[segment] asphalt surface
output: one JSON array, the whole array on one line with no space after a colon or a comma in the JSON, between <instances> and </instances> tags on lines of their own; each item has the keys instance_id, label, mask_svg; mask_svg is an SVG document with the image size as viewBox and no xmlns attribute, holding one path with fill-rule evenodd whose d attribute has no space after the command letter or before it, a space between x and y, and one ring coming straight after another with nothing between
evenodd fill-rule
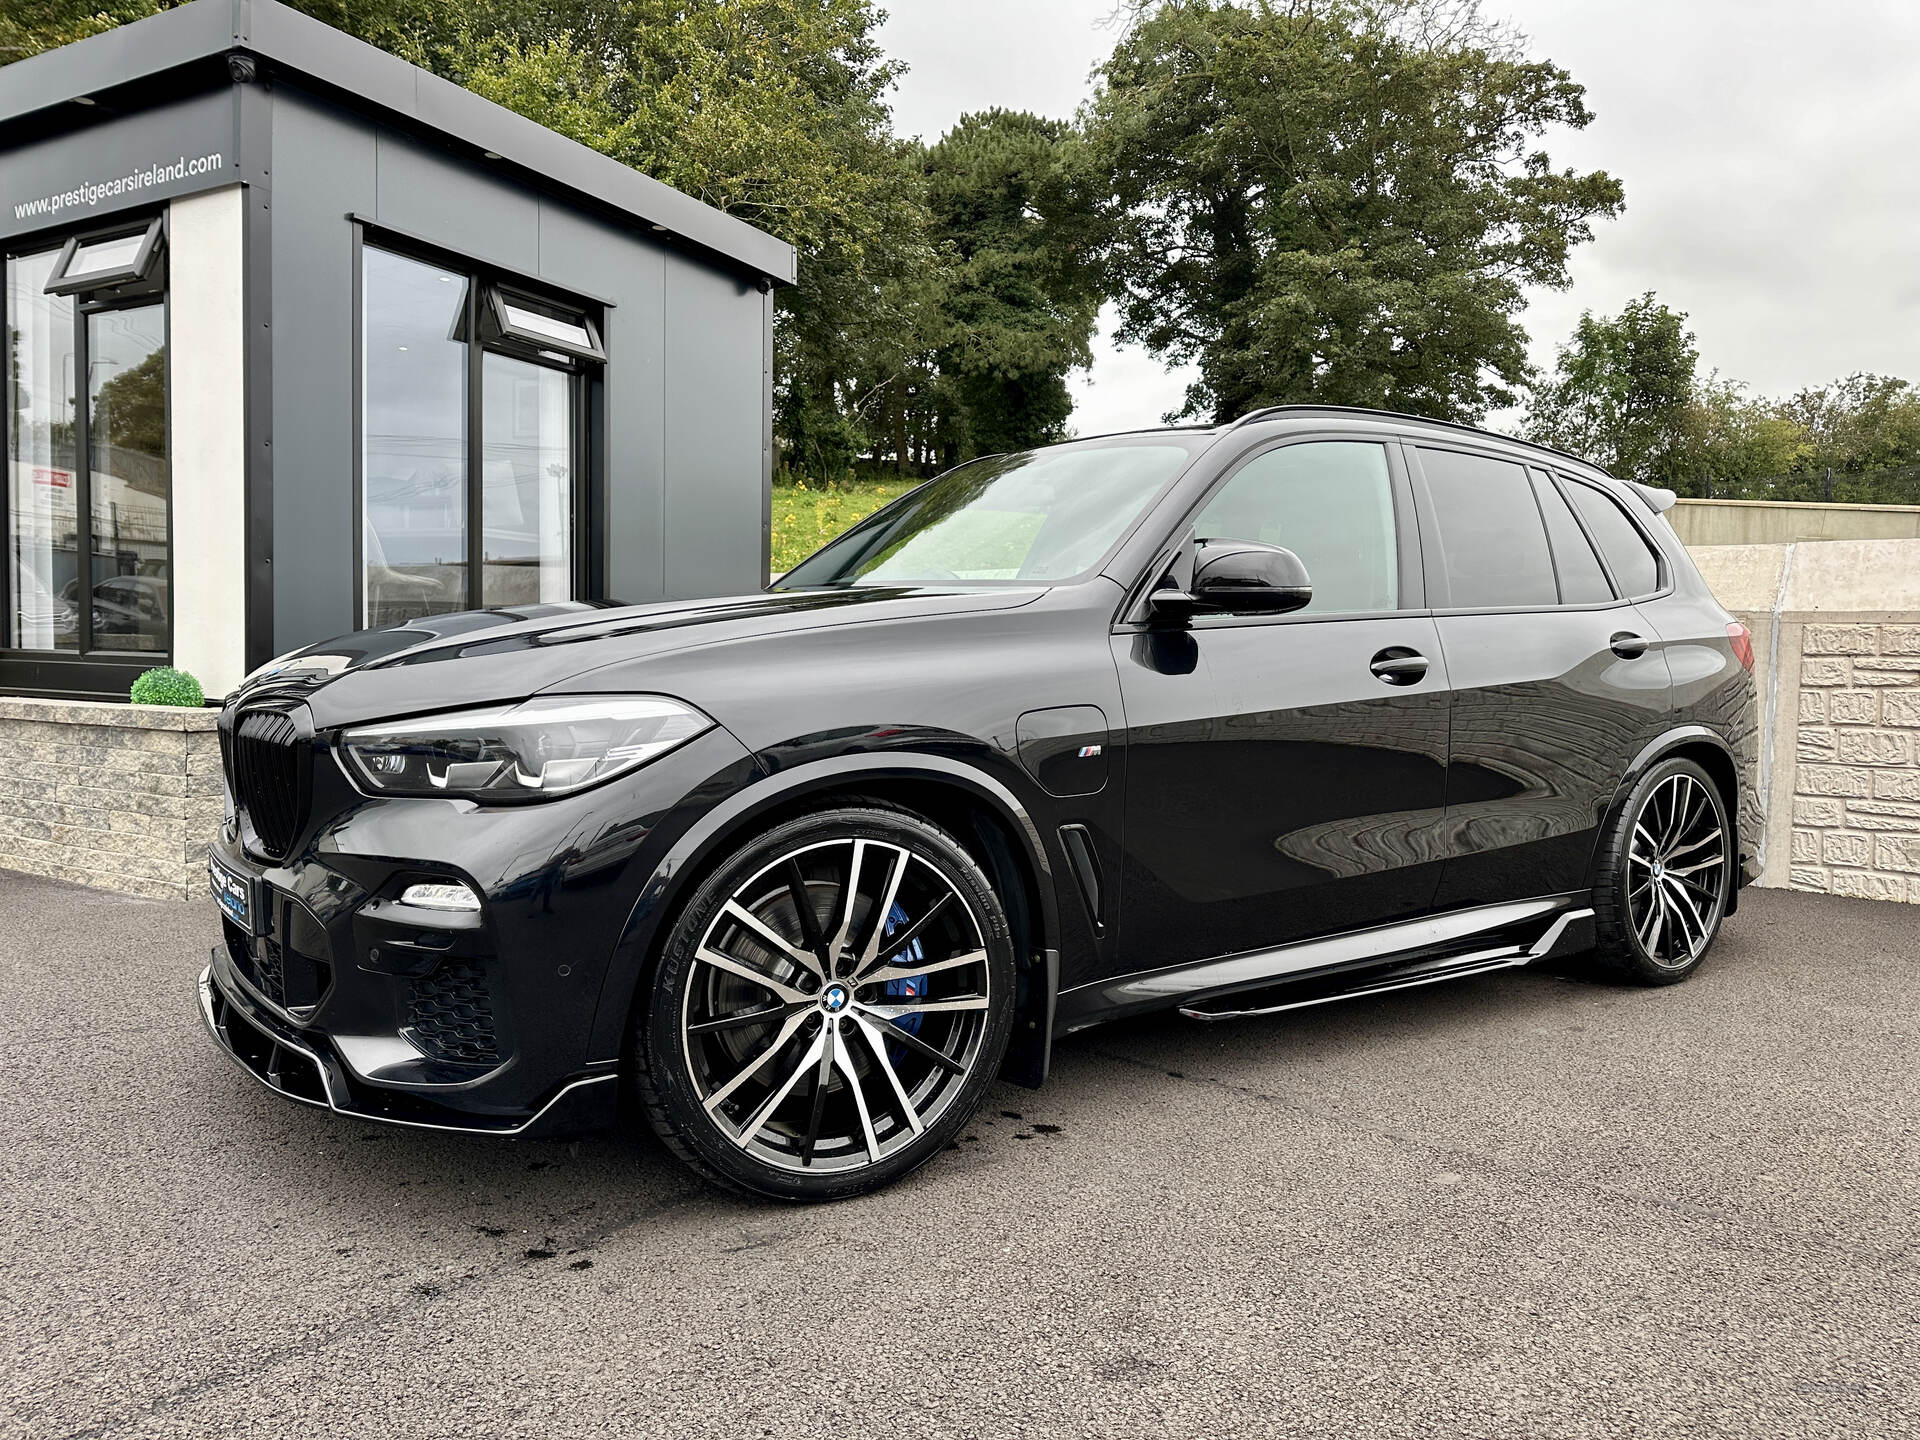
<instances>
[{"instance_id":1,"label":"asphalt surface","mask_svg":"<svg viewBox=\"0 0 1920 1440\"><path fill-rule=\"evenodd\" d=\"M200 1031L192 985L216 929L211 906L142 902L0 872L0 1435L676 1436L1910 1436L1920 1432L1920 1148L1920 908L1751 891L1702 974L1657 992L1589 983L1574 971L1527 971L1212 1028L1161 1017L1065 1040L1045 1090L998 1089L960 1147L888 1193L824 1208L770 1207L708 1193L648 1139L505 1142L381 1129L287 1104L232 1067Z\"/></svg>"}]
</instances>

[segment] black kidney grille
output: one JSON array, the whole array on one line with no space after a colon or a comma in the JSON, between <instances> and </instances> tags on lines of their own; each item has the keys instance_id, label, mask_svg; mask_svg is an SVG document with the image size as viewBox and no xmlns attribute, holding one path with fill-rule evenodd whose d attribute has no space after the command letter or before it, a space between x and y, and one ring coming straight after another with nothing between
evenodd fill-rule
<instances>
[{"instance_id":1,"label":"black kidney grille","mask_svg":"<svg viewBox=\"0 0 1920 1440\"><path fill-rule=\"evenodd\" d=\"M281 711L257 710L242 713L229 742L227 758L235 801L243 809L262 848L271 858L284 858L297 839L306 819L306 761L299 729L292 717Z\"/></svg>"},{"instance_id":2,"label":"black kidney grille","mask_svg":"<svg viewBox=\"0 0 1920 1440\"><path fill-rule=\"evenodd\" d=\"M428 1055L445 1060L486 1063L501 1058L491 998L483 967L470 961L454 960L442 964L433 974L410 983L408 1023L418 1046Z\"/></svg>"}]
</instances>

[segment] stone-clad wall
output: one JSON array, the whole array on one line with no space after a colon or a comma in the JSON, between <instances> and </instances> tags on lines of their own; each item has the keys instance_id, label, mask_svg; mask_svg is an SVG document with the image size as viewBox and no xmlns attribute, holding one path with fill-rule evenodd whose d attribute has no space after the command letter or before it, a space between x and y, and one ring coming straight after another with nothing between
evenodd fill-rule
<instances>
[{"instance_id":1,"label":"stone-clad wall","mask_svg":"<svg viewBox=\"0 0 1920 1440\"><path fill-rule=\"evenodd\" d=\"M1920 539L1703 547L1691 552L1718 598L1753 629L1763 713L1764 784L1768 805L1763 885L1920 904Z\"/></svg>"},{"instance_id":2,"label":"stone-clad wall","mask_svg":"<svg viewBox=\"0 0 1920 1440\"><path fill-rule=\"evenodd\" d=\"M220 828L222 809L219 745L213 710L0 697L0 871L12 869L146 897L182 900L204 893L206 846Z\"/></svg>"},{"instance_id":3,"label":"stone-clad wall","mask_svg":"<svg viewBox=\"0 0 1920 1440\"><path fill-rule=\"evenodd\" d=\"M1867 898L1920 901L1920 735L1920 624L1808 625L1802 629L1789 878L1792 887Z\"/></svg>"}]
</instances>

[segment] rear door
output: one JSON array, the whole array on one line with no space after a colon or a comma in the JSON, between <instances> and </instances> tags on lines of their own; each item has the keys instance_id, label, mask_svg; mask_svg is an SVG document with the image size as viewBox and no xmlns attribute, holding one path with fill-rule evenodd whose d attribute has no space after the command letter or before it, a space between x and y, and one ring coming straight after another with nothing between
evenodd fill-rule
<instances>
[{"instance_id":1,"label":"rear door","mask_svg":"<svg viewBox=\"0 0 1920 1440\"><path fill-rule=\"evenodd\" d=\"M1452 716L1446 787L1446 863L1436 900L1441 909L1583 890L1600 823L1629 762L1663 728L1670 701L1670 676L1658 635L1633 603L1614 587L1586 529L1555 478L1509 457L1424 442L1407 446L1421 522L1426 581L1448 670Z\"/></svg>"},{"instance_id":2,"label":"rear door","mask_svg":"<svg viewBox=\"0 0 1920 1440\"><path fill-rule=\"evenodd\" d=\"M1185 628L1125 626L1113 637L1127 724L1126 870L1122 893L1121 959L1129 971L1157 969L1407 917L1430 905L1439 879L1448 705L1437 634L1421 595L1414 515L1398 445L1391 441L1312 437L1257 448L1237 464L1195 512L1191 527L1200 538L1258 540L1295 550L1315 587L1311 606L1287 616L1198 616Z\"/></svg>"}]
</instances>

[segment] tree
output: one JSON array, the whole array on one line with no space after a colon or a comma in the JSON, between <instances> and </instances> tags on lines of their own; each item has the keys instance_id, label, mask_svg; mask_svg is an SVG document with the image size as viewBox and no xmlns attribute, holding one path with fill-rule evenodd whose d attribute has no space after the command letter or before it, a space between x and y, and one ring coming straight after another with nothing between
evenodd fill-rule
<instances>
[{"instance_id":1,"label":"tree","mask_svg":"<svg viewBox=\"0 0 1920 1440\"><path fill-rule=\"evenodd\" d=\"M8 63L102 32L168 8L159 0L11 0L0 13L0 64Z\"/></svg>"},{"instance_id":2,"label":"tree","mask_svg":"<svg viewBox=\"0 0 1920 1440\"><path fill-rule=\"evenodd\" d=\"M1820 473L1829 468L1838 473L1853 474L1920 463L1920 395L1903 379L1860 372L1828 385L1802 390L1779 407L1781 413L1804 428L1812 444L1801 468Z\"/></svg>"},{"instance_id":3,"label":"tree","mask_svg":"<svg viewBox=\"0 0 1920 1440\"><path fill-rule=\"evenodd\" d=\"M1469 420L1511 402L1529 372L1519 314L1525 285L1566 286L1568 252L1623 205L1620 184L1605 174L1556 170L1535 140L1548 127L1589 123L1582 90L1562 68L1526 58L1517 37L1484 21L1472 0L1167 0L1139 8L1085 107L1082 163L1110 197L1090 235L1122 314L1119 338L1200 370L1181 414L1226 420L1266 402L1311 401L1377 405Z\"/></svg>"},{"instance_id":4,"label":"tree","mask_svg":"<svg viewBox=\"0 0 1920 1440\"><path fill-rule=\"evenodd\" d=\"M1679 440L1662 479L1684 495L1744 498L1752 480L1795 472L1812 458L1816 447L1808 430L1779 406L1748 395L1743 384L1721 378L1717 372L1696 383L1679 420Z\"/></svg>"},{"instance_id":5,"label":"tree","mask_svg":"<svg viewBox=\"0 0 1920 1440\"><path fill-rule=\"evenodd\" d=\"M1096 275L1074 242L1085 226L1062 161L1070 127L1031 114L997 110L966 116L926 153L924 161L934 238L948 249L953 263L941 296L938 367L959 424L949 436L954 461L965 455L1025 449L1061 438L1073 405L1066 374L1091 362L1089 344L1100 301Z\"/></svg>"},{"instance_id":6,"label":"tree","mask_svg":"<svg viewBox=\"0 0 1920 1440\"><path fill-rule=\"evenodd\" d=\"M1627 304L1615 319L1583 312L1571 341L1559 349L1555 373L1534 389L1527 429L1529 438L1578 454L1624 478L1664 481L1682 461L1684 423L1694 395L1698 355L1693 334L1685 329L1686 315L1672 311L1649 292Z\"/></svg>"}]
</instances>

